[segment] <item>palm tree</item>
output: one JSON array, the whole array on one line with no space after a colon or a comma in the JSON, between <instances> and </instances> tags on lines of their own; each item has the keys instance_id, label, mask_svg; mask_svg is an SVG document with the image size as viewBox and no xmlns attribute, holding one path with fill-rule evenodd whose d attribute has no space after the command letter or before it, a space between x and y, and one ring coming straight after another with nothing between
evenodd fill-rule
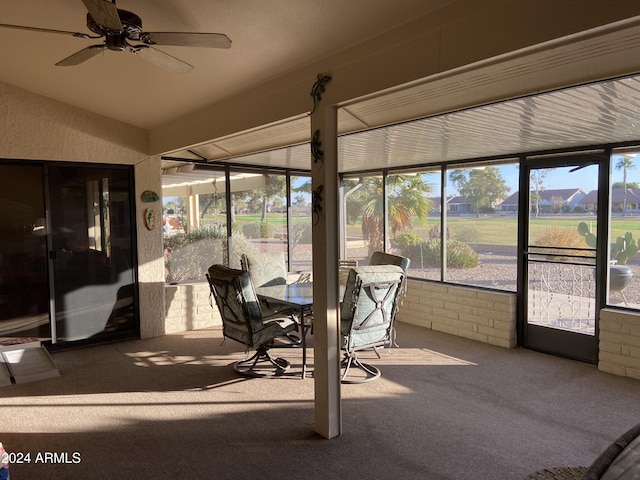
<instances>
[{"instance_id":1,"label":"palm tree","mask_svg":"<svg viewBox=\"0 0 640 480\"><path fill-rule=\"evenodd\" d=\"M634 156L628 155L623 155L621 159L617 163L615 166L616 170L623 170L623 216L626 212L627 208L627 171L636 167L633 161Z\"/></svg>"},{"instance_id":2,"label":"palm tree","mask_svg":"<svg viewBox=\"0 0 640 480\"><path fill-rule=\"evenodd\" d=\"M400 232L411 229L413 219L418 217L425 226L427 217L433 208L432 202L427 196L432 190L432 185L424 180L423 175L393 175L388 177L387 191L388 201L388 223L390 231L393 236ZM384 226L383 177L370 177L365 180L365 187L361 193L366 199L362 209L362 230L364 235L369 241L369 255L377 250L384 250Z\"/></svg>"}]
</instances>

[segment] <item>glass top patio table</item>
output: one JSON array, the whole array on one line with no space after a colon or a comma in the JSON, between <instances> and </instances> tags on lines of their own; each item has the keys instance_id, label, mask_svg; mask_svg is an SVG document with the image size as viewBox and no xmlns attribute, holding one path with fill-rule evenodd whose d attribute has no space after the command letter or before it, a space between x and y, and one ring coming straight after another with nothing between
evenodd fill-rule
<instances>
[{"instance_id":1,"label":"glass top patio table","mask_svg":"<svg viewBox=\"0 0 640 480\"><path fill-rule=\"evenodd\" d=\"M311 314L313 302L313 285L311 281L304 283L296 283L255 288L256 294L260 299L290 306L299 309L299 320L301 328L302 346L303 350L302 369L302 377L304 380L306 373L306 342L305 317Z\"/></svg>"}]
</instances>

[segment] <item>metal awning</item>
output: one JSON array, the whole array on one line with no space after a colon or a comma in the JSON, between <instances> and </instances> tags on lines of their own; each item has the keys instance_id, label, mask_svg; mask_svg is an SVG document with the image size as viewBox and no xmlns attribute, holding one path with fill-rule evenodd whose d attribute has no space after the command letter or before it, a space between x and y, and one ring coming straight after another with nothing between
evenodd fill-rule
<instances>
[{"instance_id":1,"label":"metal awning","mask_svg":"<svg viewBox=\"0 0 640 480\"><path fill-rule=\"evenodd\" d=\"M633 76L579 86L457 111L360 132L342 135L339 139L339 171L345 173L412 166L489 157L506 156L550 150L640 141L640 77ZM264 167L289 168L299 170L310 170L310 146L306 143L217 161L216 164L230 163Z\"/></svg>"}]
</instances>

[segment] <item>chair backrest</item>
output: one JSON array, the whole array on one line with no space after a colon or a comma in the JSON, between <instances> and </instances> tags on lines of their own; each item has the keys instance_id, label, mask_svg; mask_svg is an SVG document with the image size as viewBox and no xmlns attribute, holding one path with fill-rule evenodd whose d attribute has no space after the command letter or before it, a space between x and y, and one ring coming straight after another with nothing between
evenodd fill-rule
<instances>
[{"instance_id":1,"label":"chair backrest","mask_svg":"<svg viewBox=\"0 0 640 480\"><path fill-rule=\"evenodd\" d=\"M267 286L282 285L287 284L288 275L284 252L276 252L277 253L242 254L241 259L241 265L242 269L250 273L253 284L258 287Z\"/></svg>"},{"instance_id":2,"label":"chair backrest","mask_svg":"<svg viewBox=\"0 0 640 480\"><path fill-rule=\"evenodd\" d=\"M402 268L394 265L377 265L355 268L350 270L345 292L340 312L342 348L349 350L355 350L388 344L390 340L391 328L404 275Z\"/></svg>"},{"instance_id":3,"label":"chair backrest","mask_svg":"<svg viewBox=\"0 0 640 480\"><path fill-rule=\"evenodd\" d=\"M637 424L619 437L603 452L599 456L588 469L583 478L586 480L634 480L638 478L638 474L640 462L640 424Z\"/></svg>"},{"instance_id":4,"label":"chair backrest","mask_svg":"<svg viewBox=\"0 0 640 480\"><path fill-rule=\"evenodd\" d=\"M401 267L406 274L410 263L410 259L405 257L400 256L387 253L381 251L377 251L372 254L370 258L369 265L396 265Z\"/></svg>"},{"instance_id":5,"label":"chair backrest","mask_svg":"<svg viewBox=\"0 0 640 480\"><path fill-rule=\"evenodd\" d=\"M349 271L353 268L358 266L358 259L339 259L338 263L339 285L345 286L347 282Z\"/></svg>"},{"instance_id":6,"label":"chair backrest","mask_svg":"<svg viewBox=\"0 0 640 480\"><path fill-rule=\"evenodd\" d=\"M249 273L243 270L234 269L221 265L214 265L209 268L206 276L220 313L223 324L223 335L251 347L253 346L254 334L263 329L262 312Z\"/></svg>"}]
</instances>

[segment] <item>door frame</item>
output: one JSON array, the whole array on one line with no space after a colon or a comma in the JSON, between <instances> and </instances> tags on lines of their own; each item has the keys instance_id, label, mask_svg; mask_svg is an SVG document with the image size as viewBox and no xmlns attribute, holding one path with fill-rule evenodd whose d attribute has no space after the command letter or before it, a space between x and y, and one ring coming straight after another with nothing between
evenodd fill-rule
<instances>
[{"instance_id":1,"label":"door frame","mask_svg":"<svg viewBox=\"0 0 640 480\"><path fill-rule=\"evenodd\" d=\"M517 323L518 345L534 350L595 364L598 362L599 312L606 303L608 250L609 223L609 204L611 148L607 147L596 151L541 155L529 157L523 156L520 160L519 197L518 230L518 312ZM528 280L527 251L529 236L530 201L529 190L529 180L531 169L563 167L583 167L594 164L599 166L598 183L597 232L598 239L595 257L596 279L595 306L595 332L593 336L538 326L531 326L527 324L528 306Z\"/></svg>"}]
</instances>

